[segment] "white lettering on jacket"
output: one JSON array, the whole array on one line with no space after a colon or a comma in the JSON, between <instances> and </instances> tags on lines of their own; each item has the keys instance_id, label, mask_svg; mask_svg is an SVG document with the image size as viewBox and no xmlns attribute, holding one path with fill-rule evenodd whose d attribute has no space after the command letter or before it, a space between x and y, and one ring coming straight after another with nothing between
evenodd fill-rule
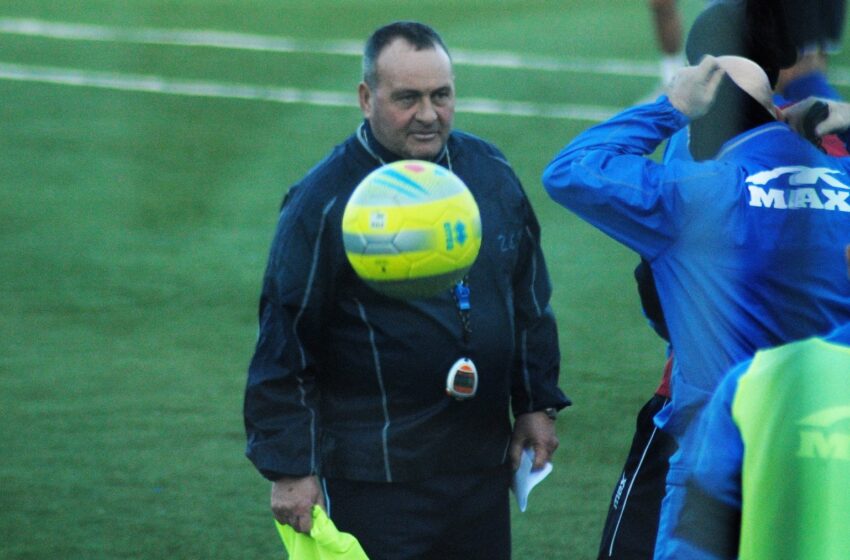
<instances>
[{"instance_id":1,"label":"white lettering on jacket","mask_svg":"<svg viewBox=\"0 0 850 560\"><path fill-rule=\"evenodd\" d=\"M778 209L811 209L850 212L850 188L833 175L842 175L841 171L823 167L813 168L802 166L784 166L750 175L746 180L750 198L749 202L750 206ZM766 187L767 184L787 175L787 189L783 184L776 187Z\"/></svg>"}]
</instances>

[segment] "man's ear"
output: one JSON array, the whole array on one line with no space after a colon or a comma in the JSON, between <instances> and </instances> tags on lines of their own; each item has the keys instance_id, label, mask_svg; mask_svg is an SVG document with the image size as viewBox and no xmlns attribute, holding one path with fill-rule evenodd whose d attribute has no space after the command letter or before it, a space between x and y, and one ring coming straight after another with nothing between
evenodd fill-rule
<instances>
[{"instance_id":1,"label":"man's ear","mask_svg":"<svg viewBox=\"0 0 850 560\"><path fill-rule=\"evenodd\" d=\"M365 118L370 119L372 112L372 93L369 87L365 82L361 82L358 87L358 95L360 108Z\"/></svg>"}]
</instances>

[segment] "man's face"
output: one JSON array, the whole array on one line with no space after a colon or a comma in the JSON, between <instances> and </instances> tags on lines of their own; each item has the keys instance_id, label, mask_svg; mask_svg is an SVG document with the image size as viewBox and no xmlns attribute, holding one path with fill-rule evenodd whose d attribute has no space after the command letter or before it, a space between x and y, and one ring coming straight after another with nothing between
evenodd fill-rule
<instances>
[{"instance_id":1,"label":"man's face","mask_svg":"<svg viewBox=\"0 0 850 560\"><path fill-rule=\"evenodd\" d=\"M385 147L401 157L411 159L432 159L440 153L451 131L455 105L454 81L450 59L441 47L417 50L404 39L398 38L384 48L377 58L377 84L374 90L362 82L359 87L360 106L377 140Z\"/></svg>"}]
</instances>

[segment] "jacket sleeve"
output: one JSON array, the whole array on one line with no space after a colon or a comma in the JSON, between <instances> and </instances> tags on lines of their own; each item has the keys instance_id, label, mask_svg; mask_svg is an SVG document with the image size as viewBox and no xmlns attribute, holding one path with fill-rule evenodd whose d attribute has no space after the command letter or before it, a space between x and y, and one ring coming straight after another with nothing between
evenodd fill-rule
<instances>
[{"instance_id":1,"label":"jacket sleeve","mask_svg":"<svg viewBox=\"0 0 850 560\"><path fill-rule=\"evenodd\" d=\"M675 519L671 532L671 543L658 543L664 547L690 551L688 557L703 559L733 559L737 557L740 532L742 499L741 490L742 465L744 450L741 434L732 416L732 407L740 377L747 371L752 362L748 360L734 368L722 381L700 418L698 440L700 444L695 465L687 480L681 514Z\"/></svg>"},{"instance_id":2,"label":"jacket sleeve","mask_svg":"<svg viewBox=\"0 0 850 560\"><path fill-rule=\"evenodd\" d=\"M580 134L557 155L544 171L543 183L550 197L618 241L650 259L668 245L675 234L681 217L677 215L677 197L682 195L674 190L676 173L646 157L654 152L660 144L688 123L687 117L675 109L663 95L655 103L634 107ZM673 167L694 166L693 162L677 162Z\"/></svg>"},{"instance_id":3,"label":"jacket sleeve","mask_svg":"<svg viewBox=\"0 0 850 560\"><path fill-rule=\"evenodd\" d=\"M558 334L554 313L550 305L551 283L540 243L540 226L527 198L523 198L525 214L525 224L513 283L516 342L515 347L517 351L513 367L512 390L512 409L514 416L551 407L559 409L569 406L571 402L559 388L559 377L560 357Z\"/></svg>"},{"instance_id":4,"label":"jacket sleeve","mask_svg":"<svg viewBox=\"0 0 850 560\"><path fill-rule=\"evenodd\" d=\"M290 193L282 209L264 277L259 309L259 331L254 354L249 366L244 402L244 419L247 437L246 454L263 476L271 480L286 476L302 476L316 473L319 468L318 438L319 430L318 393L316 383L315 355L311 348L315 340L321 340L321 318L331 275L328 269L327 244L322 237L333 200L324 207L313 210L303 201L303 197Z\"/></svg>"}]
</instances>

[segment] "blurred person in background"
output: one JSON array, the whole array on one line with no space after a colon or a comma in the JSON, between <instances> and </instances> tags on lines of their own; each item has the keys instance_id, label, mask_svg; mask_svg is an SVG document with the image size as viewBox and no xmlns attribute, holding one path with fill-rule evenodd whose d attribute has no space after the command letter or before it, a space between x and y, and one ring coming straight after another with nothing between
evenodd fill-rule
<instances>
[{"instance_id":1,"label":"blurred person in background","mask_svg":"<svg viewBox=\"0 0 850 560\"><path fill-rule=\"evenodd\" d=\"M651 12L654 35L661 54L660 73L662 85L668 84L678 69L686 64L683 49L683 27L682 18L677 5L677 0L649 0L648 4Z\"/></svg>"}]
</instances>

